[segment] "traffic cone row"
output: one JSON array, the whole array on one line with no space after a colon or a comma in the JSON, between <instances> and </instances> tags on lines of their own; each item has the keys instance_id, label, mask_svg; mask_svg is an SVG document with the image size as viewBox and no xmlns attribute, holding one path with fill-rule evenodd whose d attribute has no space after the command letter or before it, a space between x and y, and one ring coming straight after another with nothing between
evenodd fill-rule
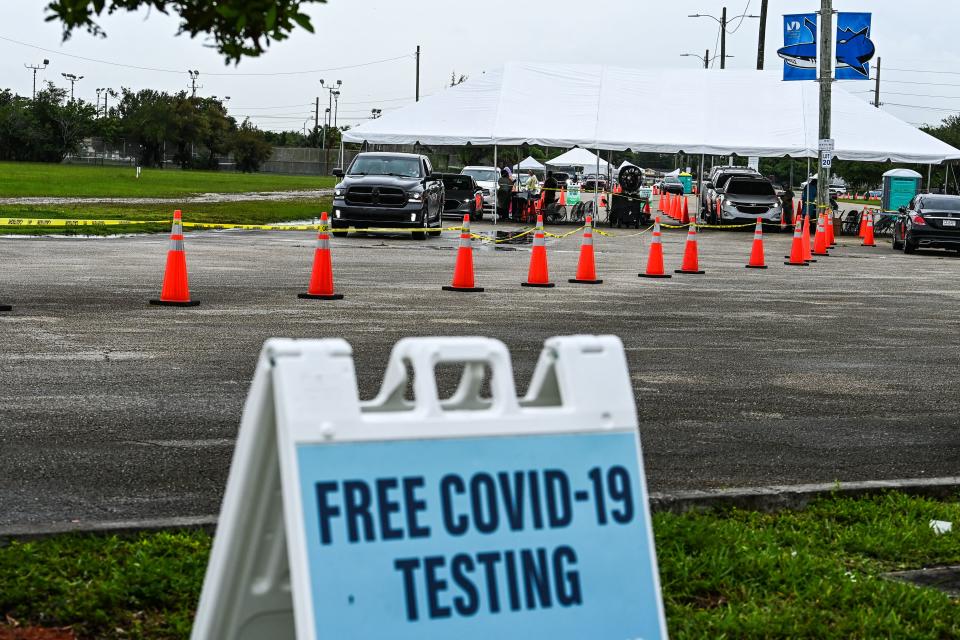
<instances>
[{"instance_id":1,"label":"traffic cone row","mask_svg":"<svg viewBox=\"0 0 960 640\"><path fill-rule=\"evenodd\" d=\"M177 210L174 214L163 284L159 299L151 300L149 304L171 306L197 306L199 302L190 298L188 283L181 212ZM307 293L298 294L299 298L333 300L342 299L344 295L335 293L330 245L328 213L323 212L314 253L313 267ZM832 225L831 214L821 214L818 219L812 251L810 245L809 216L796 217L794 225L794 232L790 255L784 264L790 266L807 266L814 261L812 255L827 256ZM462 292L483 292L483 288L475 286L470 219L468 214L463 221L452 283L442 290ZM521 286L549 288L556 286L550 281L542 214L538 214L527 280ZM604 280L598 279L593 244L593 219L588 215L584 227L576 274L569 282L583 284L601 284ZM655 216L646 270L638 276L649 278L672 278L665 272L660 216ZM690 219L681 268L674 271L678 274L704 274L699 265L696 222ZM745 268L766 269L762 221L758 216L749 260ZM875 246L872 213L864 211L863 246ZM682 211L678 196L670 207ZM10 305L0 305L0 311L11 311Z\"/></svg>"}]
</instances>

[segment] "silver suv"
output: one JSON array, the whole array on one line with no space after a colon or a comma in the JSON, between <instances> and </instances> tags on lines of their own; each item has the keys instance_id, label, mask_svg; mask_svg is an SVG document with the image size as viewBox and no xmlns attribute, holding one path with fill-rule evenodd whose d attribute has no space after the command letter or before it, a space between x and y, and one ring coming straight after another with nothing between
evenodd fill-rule
<instances>
[{"instance_id":1,"label":"silver suv","mask_svg":"<svg viewBox=\"0 0 960 640\"><path fill-rule=\"evenodd\" d=\"M701 217L712 223L719 223L717 216L716 204L724 189L728 180L734 176L742 176L760 178L760 174L756 170L746 167L737 167L726 166L722 167L714 167L703 187L701 198Z\"/></svg>"},{"instance_id":2,"label":"silver suv","mask_svg":"<svg viewBox=\"0 0 960 640\"><path fill-rule=\"evenodd\" d=\"M737 175L729 177L724 184L723 192L718 196L720 213L718 224L731 224L751 222L760 217L765 221L779 223L782 215L782 204L771 182L765 178L753 175Z\"/></svg>"}]
</instances>

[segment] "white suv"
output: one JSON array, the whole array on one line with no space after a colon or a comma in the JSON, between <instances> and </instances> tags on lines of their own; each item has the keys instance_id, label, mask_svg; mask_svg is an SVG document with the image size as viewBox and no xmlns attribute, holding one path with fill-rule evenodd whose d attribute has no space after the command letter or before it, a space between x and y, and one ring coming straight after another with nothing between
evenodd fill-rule
<instances>
[{"instance_id":1,"label":"white suv","mask_svg":"<svg viewBox=\"0 0 960 640\"><path fill-rule=\"evenodd\" d=\"M484 210L493 212L495 201L498 181L500 176L500 172L496 167L490 166L467 166L461 170L461 174L466 175L470 175L481 189L483 194Z\"/></svg>"}]
</instances>

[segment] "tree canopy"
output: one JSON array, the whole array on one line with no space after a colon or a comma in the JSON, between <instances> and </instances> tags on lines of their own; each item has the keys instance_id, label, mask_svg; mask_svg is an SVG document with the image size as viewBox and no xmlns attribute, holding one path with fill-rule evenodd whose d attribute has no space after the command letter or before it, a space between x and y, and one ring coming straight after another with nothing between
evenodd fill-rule
<instances>
[{"instance_id":1,"label":"tree canopy","mask_svg":"<svg viewBox=\"0 0 960 640\"><path fill-rule=\"evenodd\" d=\"M301 10L304 5L315 3L325 3L326 0L191 0L51 0L47 6L47 20L62 22L64 40L68 39L75 29L84 29L93 35L106 36L105 30L95 21L102 15L123 11L132 12L142 8L154 9L166 14L172 12L180 17L180 33L188 33L192 38L200 34L210 34L218 51L230 62L238 63L243 57L256 57L265 52L271 42L284 40L298 27L312 33L314 30L309 16Z\"/></svg>"}]
</instances>

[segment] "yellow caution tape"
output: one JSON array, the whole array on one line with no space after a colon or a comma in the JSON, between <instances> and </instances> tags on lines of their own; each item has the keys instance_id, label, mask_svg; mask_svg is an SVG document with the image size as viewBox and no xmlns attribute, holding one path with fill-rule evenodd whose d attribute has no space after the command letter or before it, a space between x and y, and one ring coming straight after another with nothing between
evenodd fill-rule
<instances>
[{"instance_id":1,"label":"yellow caution tape","mask_svg":"<svg viewBox=\"0 0 960 640\"><path fill-rule=\"evenodd\" d=\"M58 219L46 218L42 219L26 218L0 218L0 226L19 226L52 227L93 226L134 224L158 224L169 223L169 220L159 221L96 219Z\"/></svg>"}]
</instances>

